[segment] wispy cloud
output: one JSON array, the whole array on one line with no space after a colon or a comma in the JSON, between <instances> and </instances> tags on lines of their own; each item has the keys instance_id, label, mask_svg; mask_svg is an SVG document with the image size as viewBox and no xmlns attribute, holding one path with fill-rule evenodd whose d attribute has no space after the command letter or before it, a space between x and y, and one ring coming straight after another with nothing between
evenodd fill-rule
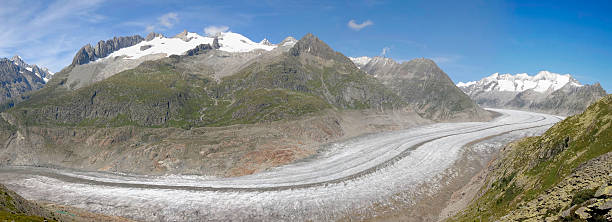
<instances>
[{"instance_id":1,"label":"wispy cloud","mask_svg":"<svg viewBox=\"0 0 612 222\"><path fill-rule=\"evenodd\" d=\"M368 26L370 26L374 24L371 20L367 20L361 23L360 24L355 21L353 19L349 21L347 25L348 25L348 27L356 31L358 31Z\"/></svg>"},{"instance_id":2,"label":"wispy cloud","mask_svg":"<svg viewBox=\"0 0 612 222\"><path fill-rule=\"evenodd\" d=\"M88 39L94 37L98 38L99 33L83 33L81 29L104 21L108 18L96 12L103 2L99 0L86 1L76 0L60 0L52 2L42 1L5 1L0 9L0 57L8 57L18 53L29 63L37 63L48 67L55 71L70 63L76 47L83 43L79 39Z\"/></svg>"},{"instance_id":3,"label":"wispy cloud","mask_svg":"<svg viewBox=\"0 0 612 222\"><path fill-rule=\"evenodd\" d=\"M390 50L392 48L388 47L383 47L380 54L381 57L386 57L386 55Z\"/></svg>"},{"instance_id":4,"label":"wispy cloud","mask_svg":"<svg viewBox=\"0 0 612 222\"><path fill-rule=\"evenodd\" d=\"M204 33L209 36L213 36L219 34L217 33L226 32L229 30L229 27L227 26L208 26L204 28Z\"/></svg>"},{"instance_id":5,"label":"wispy cloud","mask_svg":"<svg viewBox=\"0 0 612 222\"><path fill-rule=\"evenodd\" d=\"M454 63L461 59L462 57L463 56L456 55L452 55L450 56L436 56L431 58L433 61L439 64L443 64Z\"/></svg>"},{"instance_id":6,"label":"wispy cloud","mask_svg":"<svg viewBox=\"0 0 612 222\"><path fill-rule=\"evenodd\" d=\"M178 13L174 12L170 12L160 16L156 19L159 21L155 24L147 24L144 32L163 31L172 28L173 26L179 22L179 17ZM133 22L131 23L135 24L137 23Z\"/></svg>"},{"instance_id":7,"label":"wispy cloud","mask_svg":"<svg viewBox=\"0 0 612 222\"><path fill-rule=\"evenodd\" d=\"M171 12L166 14L165 14L158 18L159 22L159 24L167 28L172 28L176 22L177 23L179 21L178 18L178 14L173 12Z\"/></svg>"}]
</instances>

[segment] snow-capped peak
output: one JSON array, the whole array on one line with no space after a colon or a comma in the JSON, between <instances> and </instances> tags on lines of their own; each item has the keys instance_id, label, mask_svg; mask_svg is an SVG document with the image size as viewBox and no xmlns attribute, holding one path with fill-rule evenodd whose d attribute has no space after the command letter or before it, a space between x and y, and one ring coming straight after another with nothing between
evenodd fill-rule
<instances>
[{"instance_id":1,"label":"snow-capped peak","mask_svg":"<svg viewBox=\"0 0 612 222\"><path fill-rule=\"evenodd\" d=\"M362 57L350 57L348 58L359 67L364 66L372 60L372 58L370 57L364 56L360 56Z\"/></svg>"},{"instance_id":2,"label":"snow-capped peak","mask_svg":"<svg viewBox=\"0 0 612 222\"><path fill-rule=\"evenodd\" d=\"M175 55L181 55L201 44L213 44L214 39L218 37L218 42L221 46L218 50L230 52L247 52L255 50L264 50L269 51L277 47L273 44L265 44L265 42L256 43L241 34L230 32L222 32L213 37L207 36L202 36L196 33L184 31L171 38L164 37L163 35L159 35L147 41L143 41L135 45L117 50L105 58L109 58L123 56L127 59L137 59L146 55L161 54L166 54L166 56Z\"/></svg>"},{"instance_id":3,"label":"snow-capped peak","mask_svg":"<svg viewBox=\"0 0 612 222\"><path fill-rule=\"evenodd\" d=\"M290 36L286 38L278 44L279 46L292 47L298 42L298 40L291 36Z\"/></svg>"},{"instance_id":4,"label":"snow-capped peak","mask_svg":"<svg viewBox=\"0 0 612 222\"><path fill-rule=\"evenodd\" d=\"M478 81L470 81L466 83L462 82L457 83L458 87L475 90L490 91L520 92L531 89L537 92L555 91L568 84L578 87L583 86L569 74L559 74L546 71L540 71L537 75L531 76L525 73L521 73L513 75L511 74L503 74L495 73Z\"/></svg>"},{"instance_id":5,"label":"snow-capped peak","mask_svg":"<svg viewBox=\"0 0 612 222\"><path fill-rule=\"evenodd\" d=\"M272 46L273 44L270 42L265 37L263 40L258 43L262 45Z\"/></svg>"},{"instance_id":6,"label":"snow-capped peak","mask_svg":"<svg viewBox=\"0 0 612 222\"><path fill-rule=\"evenodd\" d=\"M21 69L23 69L27 70L27 71L32 73L41 78L46 82L51 78L54 73L50 72L47 68L41 68L34 64L31 65L23 61L22 57L15 55L9 60L13 62L13 64L14 64ZM23 70L19 71L23 74Z\"/></svg>"}]
</instances>

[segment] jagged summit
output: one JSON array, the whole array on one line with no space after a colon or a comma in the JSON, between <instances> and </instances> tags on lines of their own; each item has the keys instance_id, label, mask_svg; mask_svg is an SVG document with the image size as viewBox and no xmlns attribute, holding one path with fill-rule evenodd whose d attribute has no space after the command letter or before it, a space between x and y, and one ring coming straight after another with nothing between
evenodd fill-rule
<instances>
[{"instance_id":1,"label":"jagged summit","mask_svg":"<svg viewBox=\"0 0 612 222\"><path fill-rule=\"evenodd\" d=\"M290 50L290 54L297 56L305 53L320 57L326 59L331 59L340 61L344 61L350 63L350 59L349 59L340 53L335 51L328 45L317 37L311 33L308 33L299 40Z\"/></svg>"},{"instance_id":2,"label":"jagged summit","mask_svg":"<svg viewBox=\"0 0 612 222\"><path fill-rule=\"evenodd\" d=\"M165 37L164 35L159 33L152 32L150 33L145 37L145 41L150 41L154 39L155 38Z\"/></svg>"},{"instance_id":3,"label":"jagged summit","mask_svg":"<svg viewBox=\"0 0 612 222\"><path fill-rule=\"evenodd\" d=\"M264 38L263 40L258 43L264 45L272 46L273 44L271 42L270 43L268 39Z\"/></svg>"},{"instance_id":4,"label":"jagged summit","mask_svg":"<svg viewBox=\"0 0 612 222\"><path fill-rule=\"evenodd\" d=\"M112 39L104 41L100 41L94 46L88 44L81 48L77 53L73 60L71 66L80 65L88 63L97 60L95 59L103 58L120 49L138 44L145 39L138 35L122 37L115 37Z\"/></svg>"},{"instance_id":5,"label":"jagged summit","mask_svg":"<svg viewBox=\"0 0 612 222\"><path fill-rule=\"evenodd\" d=\"M50 71L46 68L44 67L40 67L35 64L29 64L24 61L23 60L20 56L16 55L9 59L14 64L22 70L20 71L26 70L34 74L42 79L46 82L51 78L54 73Z\"/></svg>"}]
</instances>

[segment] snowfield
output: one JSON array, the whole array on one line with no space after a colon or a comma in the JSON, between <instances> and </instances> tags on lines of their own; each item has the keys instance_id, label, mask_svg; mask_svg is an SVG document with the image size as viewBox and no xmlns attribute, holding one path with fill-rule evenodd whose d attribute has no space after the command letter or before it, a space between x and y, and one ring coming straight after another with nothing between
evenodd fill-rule
<instances>
[{"instance_id":1,"label":"snowfield","mask_svg":"<svg viewBox=\"0 0 612 222\"><path fill-rule=\"evenodd\" d=\"M522 92L531 89L539 93L552 92L560 89L565 85L570 84L575 87L583 87L580 83L569 74L559 74L546 71L540 71L536 76L530 76L525 73L517 74L513 75L509 74L503 74L495 73L478 81L471 81L466 83L460 82L456 85L461 88L466 88L473 93L474 92L502 91L509 92Z\"/></svg>"},{"instance_id":2,"label":"snowfield","mask_svg":"<svg viewBox=\"0 0 612 222\"><path fill-rule=\"evenodd\" d=\"M148 41L143 41L133 46L120 49L112 53L104 58L124 57L124 59L137 59L147 55L164 54L167 56L174 55L181 55L189 50L194 48L201 44L213 44L214 37L205 36L201 36L196 33L187 32L183 38L171 37L173 38L168 38L160 36ZM218 34L218 39L221 46L219 50L229 52L247 52L255 50L264 50L269 51L277 47L276 45L270 44L266 44L262 41L261 43L256 43L238 33L224 32Z\"/></svg>"},{"instance_id":3,"label":"snowfield","mask_svg":"<svg viewBox=\"0 0 612 222\"><path fill-rule=\"evenodd\" d=\"M465 150L466 145L475 142L500 144L526 136L540 134L561 119L555 116L521 111L493 109L503 115L490 122L442 123L391 132L369 135L326 146L314 157L257 174L232 178L178 175L156 176L129 175L29 167L0 168L0 181L26 198L49 201L81 208L100 213L116 215L147 221L189 221L200 220L265 221L324 220L374 216L373 208L405 206L410 206L423 196L434 192L445 183L442 178L455 176L453 168ZM491 152L491 146L478 146L477 152Z\"/></svg>"}]
</instances>

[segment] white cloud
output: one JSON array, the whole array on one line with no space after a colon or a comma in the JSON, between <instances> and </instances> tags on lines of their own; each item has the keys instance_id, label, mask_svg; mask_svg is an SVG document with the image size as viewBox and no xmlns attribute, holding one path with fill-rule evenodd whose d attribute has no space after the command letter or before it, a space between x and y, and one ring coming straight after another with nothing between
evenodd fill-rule
<instances>
[{"instance_id":1,"label":"white cloud","mask_svg":"<svg viewBox=\"0 0 612 222\"><path fill-rule=\"evenodd\" d=\"M431 59L435 62L439 64L449 63L453 63L461 59L462 57L463 56L455 55L452 55L448 56L440 56L432 57Z\"/></svg>"},{"instance_id":2,"label":"white cloud","mask_svg":"<svg viewBox=\"0 0 612 222\"><path fill-rule=\"evenodd\" d=\"M167 28L171 28L179 21L178 16L178 14L173 12L172 12L165 14L158 18L159 24Z\"/></svg>"},{"instance_id":3,"label":"white cloud","mask_svg":"<svg viewBox=\"0 0 612 222\"><path fill-rule=\"evenodd\" d=\"M385 57L388 52L390 51L390 47L384 47L381 51L380 55L381 57Z\"/></svg>"},{"instance_id":4,"label":"white cloud","mask_svg":"<svg viewBox=\"0 0 612 222\"><path fill-rule=\"evenodd\" d=\"M219 33L224 32L230 31L228 26L209 26L204 28L204 33L209 36L213 36Z\"/></svg>"},{"instance_id":5,"label":"white cloud","mask_svg":"<svg viewBox=\"0 0 612 222\"><path fill-rule=\"evenodd\" d=\"M147 25L145 31L145 32L150 33L148 32L153 32L155 30L155 26L153 25Z\"/></svg>"},{"instance_id":6,"label":"white cloud","mask_svg":"<svg viewBox=\"0 0 612 222\"><path fill-rule=\"evenodd\" d=\"M370 26L374 24L371 20L367 20L360 24L356 23L356 21L354 20L350 20L347 25L348 25L348 27L356 31L358 31L368 26Z\"/></svg>"},{"instance_id":7,"label":"white cloud","mask_svg":"<svg viewBox=\"0 0 612 222\"><path fill-rule=\"evenodd\" d=\"M84 43L106 38L105 30L98 30L94 33L85 32L89 28L108 19L97 11L103 2L99 0L86 1L78 0L58 0L56 1L14 1L4 2L0 10L0 47L0 57L9 57L16 54L20 55L27 62L47 67L56 72L70 63L74 54Z\"/></svg>"},{"instance_id":8,"label":"white cloud","mask_svg":"<svg viewBox=\"0 0 612 222\"><path fill-rule=\"evenodd\" d=\"M173 12L169 12L169 13L164 14L157 18L158 22L156 24L152 24L146 25L145 32L152 32L157 30L161 30L162 31L171 28L176 24L179 22L178 13ZM135 24L137 23L135 22L131 22Z\"/></svg>"}]
</instances>

